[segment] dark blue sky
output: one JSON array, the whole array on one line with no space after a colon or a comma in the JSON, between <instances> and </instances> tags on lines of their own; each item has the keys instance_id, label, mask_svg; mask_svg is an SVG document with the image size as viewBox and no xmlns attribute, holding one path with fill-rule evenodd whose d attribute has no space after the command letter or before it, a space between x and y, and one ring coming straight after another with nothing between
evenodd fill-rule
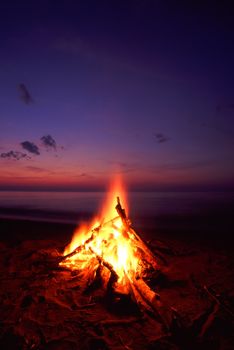
<instances>
[{"instance_id":1,"label":"dark blue sky","mask_svg":"<svg viewBox=\"0 0 234 350\"><path fill-rule=\"evenodd\" d=\"M216 188L233 188L234 180L234 67L234 10L227 2L217 2L145 1L126 1L77 1L1 2L0 9L0 118L1 122L0 137L0 188L27 187L92 188L106 183L113 172L122 172L128 184L142 188L176 189L185 188L203 189ZM55 143L56 148L44 142L43 136L50 136Z\"/></svg>"}]
</instances>

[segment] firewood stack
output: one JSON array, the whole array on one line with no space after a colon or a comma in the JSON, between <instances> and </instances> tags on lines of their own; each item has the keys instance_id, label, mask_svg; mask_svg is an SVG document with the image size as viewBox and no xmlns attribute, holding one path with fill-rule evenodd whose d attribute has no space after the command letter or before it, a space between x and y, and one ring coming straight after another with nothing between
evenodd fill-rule
<instances>
[{"instance_id":1,"label":"firewood stack","mask_svg":"<svg viewBox=\"0 0 234 350\"><path fill-rule=\"evenodd\" d=\"M147 244L133 229L130 221L121 205L119 197L117 197L117 204L115 208L117 212L118 216L107 222L103 223L86 234L87 239L69 253L60 258L60 265L74 269L81 270L86 281L84 292L90 291L100 286L105 289L105 297L112 300L123 297L129 296L132 302L136 304L141 311L147 311L156 314L162 319L165 326L169 328L171 320L171 312L166 311L160 300L160 296L148 286L142 276L147 276L150 272L158 270L159 266L154 255ZM131 261L131 257L123 257L127 261L126 265L120 263L120 267L116 268L108 259L108 254L105 254L105 250L108 251L109 244L112 244L112 249L121 260L121 253L118 244L119 238L124 243L124 247L130 245L130 254L133 252L134 265ZM113 231L118 233L118 235L113 236ZM99 248L97 251L97 242L99 242ZM116 243L116 247L112 243Z\"/></svg>"}]
</instances>

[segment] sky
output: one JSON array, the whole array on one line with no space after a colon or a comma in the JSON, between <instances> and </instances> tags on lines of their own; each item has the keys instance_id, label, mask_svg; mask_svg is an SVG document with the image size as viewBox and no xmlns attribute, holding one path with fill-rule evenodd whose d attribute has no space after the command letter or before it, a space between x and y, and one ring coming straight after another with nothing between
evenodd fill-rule
<instances>
[{"instance_id":1,"label":"sky","mask_svg":"<svg viewBox=\"0 0 234 350\"><path fill-rule=\"evenodd\" d=\"M2 0L0 6L0 190L20 189L93 190L103 189L115 173L121 175L130 188L144 190L234 190L234 45L234 10L228 2L162 1L153 0L95 1L10 1Z\"/></svg>"}]
</instances>

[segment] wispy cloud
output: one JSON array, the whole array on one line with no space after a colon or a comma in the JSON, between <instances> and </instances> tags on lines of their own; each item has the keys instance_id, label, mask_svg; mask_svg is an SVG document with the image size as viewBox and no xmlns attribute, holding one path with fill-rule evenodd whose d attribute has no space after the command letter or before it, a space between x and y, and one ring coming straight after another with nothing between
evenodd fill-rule
<instances>
[{"instance_id":1,"label":"wispy cloud","mask_svg":"<svg viewBox=\"0 0 234 350\"><path fill-rule=\"evenodd\" d=\"M27 166L26 169L31 171L34 172L38 173L41 172L41 173L44 172L49 172L47 170L39 167L33 166Z\"/></svg>"},{"instance_id":2,"label":"wispy cloud","mask_svg":"<svg viewBox=\"0 0 234 350\"><path fill-rule=\"evenodd\" d=\"M57 145L55 140L52 136L48 134L49 135L45 135L41 137L41 139L43 146L44 146L48 149L47 150L53 149L56 150Z\"/></svg>"},{"instance_id":3,"label":"wispy cloud","mask_svg":"<svg viewBox=\"0 0 234 350\"><path fill-rule=\"evenodd\" d=\"M22 101L26 104L30 104L34 102L32 97L25 85L25 84L22 83L18 85L19 96Z\"/></svg>"},{"instance_id":4,"label":"wispy cloud","mask_svg":"<svg viewBox=\"0 0 234 350\"><path fill-rule=\"evenodd\" d=\"M25 153L20 152L18 151L14 151L12 150L8 152L4 152L0 154L0 157L6 159L20 160L21 159L30 159L30 157Z\"/></svg>"},{"instance_id":5,"label":"wispy cloud","mask_svg":"<svg viewBox=\"0 0 234 350\"><path fill-rule=\"evenodd\" d=\"M155 133L154 136L157 143L163 143L168 141L169 140L171 139L164 134L162 133Z\"/></svg>"},{"instance_id":6,"label":"wispy cloud","mask_svg":"<svg viewBox=\"0 0 234 350\"><path fill-rule=\"evenodd\" d=\"M36 155L40 155L40 152L38 146L36 145L32 142L28 141L23 141L25 142L21 142L20 144L22 147L24 149L31 153Z\"/></svg>"}]
</instances>

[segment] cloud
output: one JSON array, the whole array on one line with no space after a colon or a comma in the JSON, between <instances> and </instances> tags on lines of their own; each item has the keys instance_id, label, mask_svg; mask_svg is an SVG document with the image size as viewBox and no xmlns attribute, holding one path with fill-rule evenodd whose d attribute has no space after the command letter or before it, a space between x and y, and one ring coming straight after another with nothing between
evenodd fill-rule
<instances>
[{"instance_id":1,"label":"cloud","mask_svg":"<svg viewBox=\"0 0 234 350\"><path fill-rule=\"evenodd\" d=\"M27 166L26 168L31 171L34 172L38 173L41 172L49 172L47 170L39 167L31 166Z\"/></svg>"},{"instance_id":2,"label":"cloud","mask_svg":"<svg viewBox=\"0 0 234 350\"><path fill-rule=\"evenodd\" d=\"M52 149L56 150L57 145L56 142L52 136L48 134L48 135L43 136L42 135L41 140L43 144L47 149L47 150Z\"/></svg>"},{"instance_id":3,"label":"cloud","mask_svg":"<svg viewBox=\"0 0 234 350\"><path fill-rule=\"evenodd\" d=\"M20 143L23 148L24 149L31 153L38 155L40 155L40 152L38 146L36 145L32 142L28 141L25 141Z\"/></svg>"},{"instance_id":4,"label":"cloud","mask_svg":"<svg viewBox=\"0 0 234 350\"><path fill-rule=\"evenodd\" d=\"M20 160L21 159L30 159L30 157L25 153L20 152L11 150L12 151L1 153L0 156L1 158L8 159Z\"/></svg>"},{"instance_id":5,"label":"cloud","mask_svg":"<svg viewBox=\"0 0 234 350\"><path fill-rule=\"evenodd\" d=\"M156 140L157 143L163 143L171 139L169 138L162 133L155 133L154 136Z\"/></svg>"},{"instance_id":6,"label":"cloud","mask_svg":"<svg viewBox=\"0 0 234 350\"><path fill-rule=\"evenodd\" d=\"M73 175L68 175L70 176L77 179L78 178L85 178L90 179L94 178L94 176L88 173L84 172L81 173ZM66 175L69 173L65 172L64 175Z\"/></svg>"},{"instance_id":7,"label":"cloud","mask_svg":"<svg viewBox=\"0 0 234 350\"><path fill-rule=\"evenodd\" d=\"M25 84L22 83L18 85L19 96L22 101L26 104L28 105L29 104L34 102L32 97L25 85Z\"/></svg>"},{"instance_id":8,"label":"cloud","mask_svg":"<svg viewBox=\"0 0 234 350\"><path fill-rule=\"evenodd\" d=\"M87 178L93 178L93 176L87 173L82 173L78 176L80 177Z\"/></svg>"}]
</instances>

